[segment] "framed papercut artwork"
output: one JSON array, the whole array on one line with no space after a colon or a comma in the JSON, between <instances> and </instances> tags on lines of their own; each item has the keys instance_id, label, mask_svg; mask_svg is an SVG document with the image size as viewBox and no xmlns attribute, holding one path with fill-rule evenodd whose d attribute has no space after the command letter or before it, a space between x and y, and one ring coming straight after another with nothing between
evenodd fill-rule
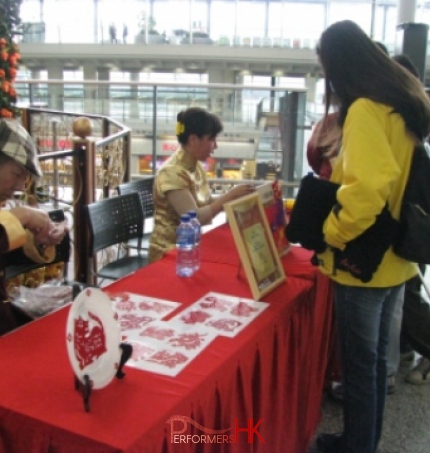
<instances>
[{"instance_id":1,"label":"framed papercut artwork","mask_svg":"<svg viewBox=\"0 0 430 453\"><path fill-rule=\"evenodd\" d=\"M260 195L264 209L274 241L276 247L280 256L282 256L288 252L290 248L285 232L287 224L287 219L282 194L282 181L276 180L258 186L256 190Z\"/></svg>"},{"instance_id":2,"label":"framed papercut artwork","mask_svg":"<svg viewBox=\"0 0 430 453\"><path fill-rule=\"evenodd\" d=\"M257 192L225 204L224 206L245 273L247 277L254 299L258 300L279 285L285 281L285 274L269 225L260 196Z\"/></svg>"}]
</instances>

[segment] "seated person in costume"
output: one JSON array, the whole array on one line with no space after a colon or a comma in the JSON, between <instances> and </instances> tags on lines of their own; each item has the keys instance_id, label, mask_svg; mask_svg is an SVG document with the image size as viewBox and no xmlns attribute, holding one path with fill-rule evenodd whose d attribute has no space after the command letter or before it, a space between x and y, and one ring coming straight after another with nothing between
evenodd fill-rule
<instances>
[{"instance_id":1,"label":"seated person in costume","mask_svg":"<svg viewBox=\"0 0 430 453\"><path fill-rule=\"evenodd\" d=\"M37 159L37 150L31 138L25 128L15 119L0 119L0 201L1 205L0 216L0 335L7 333L20 325L19 315L9 301L5 278L5 267L12 262L14 253L24 253L29 260L39 263L48 263L55 258L55 245L60 243L65 233L65 228L54 224L45 211L27 206L6 207L6 202L13 197L15 192L24 190L26 182L33 178L38 178L41 174Z\"/></svg>"},{"instance_id":2,"label":"seated person in costume","mask_svg":"<svg viewBox=\"0 0 430 453\"><path fill-rule=\"evenodd\" d=\"M196 210L201 225L208 225L216 215L222 211L224 204L254 191L253 186L248 184L237 185L226 193L217 197L212 197L204 168L202 164L217 148L217 136L222 130L222 124L216 116L201 108L193 107L178 113L176 133L180 147L158 170L154 184L154 229L151 237L149 253L149 261L154 262L161 258L164 253L175 247L176 243L176 230L180 222L180 216L190 210Z\"/></svg>"}]
</instances>

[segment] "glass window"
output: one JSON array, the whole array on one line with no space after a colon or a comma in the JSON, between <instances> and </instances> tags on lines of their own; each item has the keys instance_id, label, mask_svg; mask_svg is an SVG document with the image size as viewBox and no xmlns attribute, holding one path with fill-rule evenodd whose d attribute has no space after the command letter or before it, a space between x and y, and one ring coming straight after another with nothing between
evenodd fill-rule
<instances>
[{"instance_id":1,"label":"glass window","mask_svg":"<svg viewBox=\"0 0 430 453\"><path fill-rule=\"evenodd\" d=\"M238 17L237 28L238 35L244 37L261 38L265 37L266 2L256 2L243 0L239 0L238 3L237 13ZM223 21L225 22L226 15L224 13L224 17Z\"/></svg>"},{"instance_id":2,"label":"glass window","mask_svg":"<svg viewBox=\"0 0 430 453\"><path fill-rule=\"evenodd\" d=\"M42 20L41 13L40 0L23 0L20 10L20 16L22 22L39 22Z\"/></svg>"},{"instance_id":3,"label":"glass window","mask_svg":"<svg viewBox=\"0 0 430 453\"><path fill-rule=\"evenodd\" d=\"M87 0L44 0L43 5L44 17L46 25L46 34L45 41L59 43L86 43L94 41L94 10L92 2L89 5ZM81 13L85 10L85 14Z\"/></svg>"},{"instance_id":4,"label":"glass window","mask_svg":"<svg viewBox=\"0 0 430 453\"><path fill-rule=\"evenodd\" d=\"M110 42L109 28L113 23L116 33L116 39L121 43L124 39L124 33L125 25L127 28L127 35L125 38L127 42L134 43L136 35L139 33L146 19L150 17L149 7L148 9L149 2L143 2L135 0L121 0L121 3L116 0L98 0L98 12L97 16L98 32L98 42ZM87 6L89 1L87 0Z\"/></svg>"},{"instance_id":5,"label":"glass window","mask_svg":"<svg viewBox=\"0 0 430 453\"><path fill-rule=\"evenodd\" d=\"M235 3L232 1L217 1L217 0L212 3L211 7L210 24L210 34L213 39L219 39L220 36L233 36L235 32Z\"/></svg>"},{"instance_id":6,"label":"glass window","mask_svg":"<svg viewBox=\"0 0 430 453\"><path fill-rule=\"evenodd\" d=\"M154 1L153 6L153 16L155 24L155 28L161 32L165 32L168 38L173 30L182 30L189 31L190 29L208 32L208 6L205 0L189 2L191 1L178 0L168 1Z\"/></svg>"},{"instance_id":7,"label":"glass window","mask_svg":"<svg viewBox=\"0 0 430 453\"><path fill-rule=\"evenodd\" d=\"M375 14L374 29L374 38L375 40L383 43L387 48L389 52L394 52L395 42L396 36L397 14L397 7L392 5L381 5L376 8Z\"/></svg>"},{"instance_id":8,"label":"glass window","mask_svg":"<svg viewBox=\"0 0 430 453\"><path fill-rule=\"evenodd\" d=\"M281 76L283 77L279 77L277 86L279 87L290 88L306 88L306 79L303 77L287 77Z\"/></svg>"},{"instance_id":9,"label":"glass window","mask_svg":"<svg viewBox=\"0 0 430 453\"><path fill-rule=\"evenodd\" d=\"M285 3L283 2L276 3L271 1L269 5L268 16L269 14L268 21L268 29L269 27L268 33L269 37L282 39L284 34L284 7Z\"/></svg>"},{"instance_id":10,"label":"glass window","mask_svg":"<svg viewBox=\"0 0 430 453\"><path fill-rule=\"evenodd\" d=\"M371 28L372 5L371 0L351 0L347 1L343 0L331 0L328 19L329 25L341 20L352 20L358 24L366 33L370 34Z\"/></svg>"},{"instance_id":11,"label":"glass window","mask_svg":"<svg viewBox=\"0 0 430 453\"><path fill-rule=\"evenodd\" d=\"M314 47L322 32L325 27L324 21L325 15L325 5L316 3L310 4L306 4L298 2L289 2L284 4L283 15L283 37L288 40L283 45L294 47Z\"/></svg>"},{"instance_id":12,"label":"glass window","mask_svg":"<svg viewBox=\"0 0 430 453\"><path fill-rule=\"evenodd\" d=\"M161 32L165 31L168 37L171 30L179 29L190 30L190 2L188 1L172 0L174 1L155 1L153 7L153 11L155 23L155 27ZM194 3L193 13L195 9L195 5Z\"/></svg>"},{"instance_id":13,"label":"glass window","mask_svg":"<svg viewBox=\"0 0 430 453\"><path fill-rule=\"evenodd\" d=\"M426 4L421 6L418 10L416 16L416 22L421 23L425 23L430 25L430 3L426 2ZM429 37L430 39L430 35L429 33ZM430 46L429 49L430 51Z\"/></svg>"}]
</instances>

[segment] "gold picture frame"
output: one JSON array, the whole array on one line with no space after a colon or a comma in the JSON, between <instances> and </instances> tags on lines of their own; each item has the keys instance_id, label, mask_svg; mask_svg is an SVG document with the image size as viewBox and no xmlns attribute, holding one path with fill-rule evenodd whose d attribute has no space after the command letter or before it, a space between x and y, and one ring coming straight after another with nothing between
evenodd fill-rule
<instances>
[{"instance_id":1,"label":"gold picture frame","mask_svg":"<svg viewBox=\"0 0 430 453\"><path fill-rule=\"evenodd\" d=\"M226 203L224 207L233 235L254 299L258 300L285 281L286 277L278 252L273 239L261 199L259 193L254 193L230 202Z\"/></svg>"}]
</instances>

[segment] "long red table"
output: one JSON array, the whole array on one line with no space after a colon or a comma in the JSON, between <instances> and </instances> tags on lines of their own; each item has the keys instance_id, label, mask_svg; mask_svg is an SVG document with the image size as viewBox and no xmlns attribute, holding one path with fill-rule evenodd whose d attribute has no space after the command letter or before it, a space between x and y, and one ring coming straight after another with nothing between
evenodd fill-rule
<instances>
[{"instance_id":1,"label":"long red table","mask_svg":"<svg viewBox=\"0 0 430 453\"><path fill-rule=\"evenodd\" d=\"M255 320L234 338L218 337L175 378L160 375L126 367L126 377L92 393L90 413L84 412L81 395L74 389L72 372L67 354L65 332L68 307L30 324L0 339L0 453L111 453L115 452L142 453L305 453L320 416L320 402L328 360L333 329L330 283L309 263L310 253L295 246L282 260L288 280L262 299L271 305ZM160 261L110 285L109 291L126 291L181 302L183 308L210 291L252 298L245 275L239 268L239 258L229 228L225 225L206 234L202 241L202 265L198 273L189 279L175 276L175 251ZM218 443L205 443L200 435L205 433L191 423L175 425L175 431L185 426L182 439L172 431L168 419L176 416L187 417L207 429L220 430L232 428L226 435L237 443L226 443L227 437L217 437Z\"/></svg>"}]
</instances>

